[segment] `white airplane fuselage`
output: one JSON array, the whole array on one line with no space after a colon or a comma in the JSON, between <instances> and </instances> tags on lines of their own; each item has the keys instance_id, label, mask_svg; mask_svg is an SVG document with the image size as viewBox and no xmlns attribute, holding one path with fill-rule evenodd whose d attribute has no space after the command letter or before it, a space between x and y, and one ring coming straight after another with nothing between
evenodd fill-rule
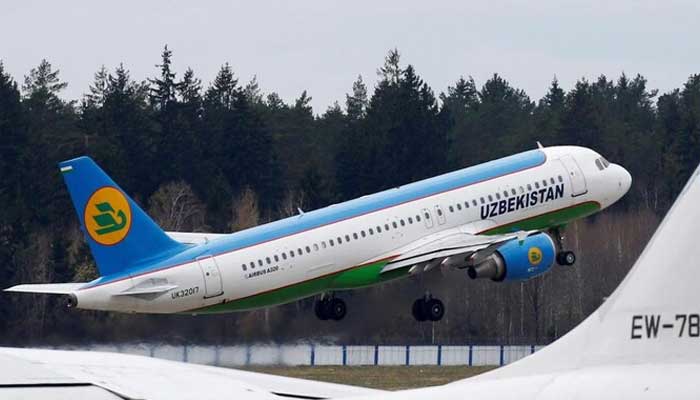
<instances>
[{"instance_id":1,"label":"white airplane fuselage","mask_svg":"<svg viewBox=\"0 0 700 400\"><path fill-rule=\"evenodd\" d=\"M104 276L73 292L79 308L131 312L160 313L201 313L245 310L285 303L328 291L362 287L409 275L408 267L382 274L382 268L414 244L448 232L457 231L474 235L491 235L519 231L546 230L592 214L606 208L625 194L630 184L629 173L616 164L603 164L600 155L590 149L571 146L560 146L534 150L343 203L228 235L190 248L173 256L134 268L120 276ZM161 293L150 294L151 287L173 287Z\"/></svg>"}]
</instances>

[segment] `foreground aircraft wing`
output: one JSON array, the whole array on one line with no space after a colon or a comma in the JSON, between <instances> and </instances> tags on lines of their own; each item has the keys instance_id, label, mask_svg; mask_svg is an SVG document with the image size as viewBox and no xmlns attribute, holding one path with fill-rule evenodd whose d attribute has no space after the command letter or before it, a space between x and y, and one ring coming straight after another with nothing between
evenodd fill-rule
<instances>
[{"instance_id":1,"label":"foreground aircraft wing","mask_svg":"<svg viewBox=\"0 0 700 400\"><path fill-rule=\"evenodd\" d=\"M164 360L141 356L101 352L10 348L0 348L0 399L79 399L83 400L102 399L131 399L156 400L191 399L195 400L220 399L253 400L286 399L313 399L340 398L384 393L378 390L298 379L244 371Z\"/></svg>"},{"instance_id":2,"label":"foreground aircraft wing","mask_svg":"<svg viewBox=\"0 0 700 400\"><path fill-rule=\"evenodd\" d=\"M229 235L230 234L213 233L191 232L177 232L172 231L168 232L165 232L170 238L178 242L185 244L204 244L216 239Z\"/></svg>"},{"instance_id":3,"label":"foreground aircraft wing","mask_svg":"<svg viewBox=\"0 0 700 400\"><path fill-rule=\"evenodd\" d=\"M422 238L396 251L400 256L395 258L382 269L383 273L407 267L412 267L411 273L427 271L437 266L464 267L466 258L475 257L485 257L491 254L499 245L510 240L528 236L531 232L522 231L499 235L482 235L470 233L470 227L452 229Z\"/></svg>"}]
</instances>

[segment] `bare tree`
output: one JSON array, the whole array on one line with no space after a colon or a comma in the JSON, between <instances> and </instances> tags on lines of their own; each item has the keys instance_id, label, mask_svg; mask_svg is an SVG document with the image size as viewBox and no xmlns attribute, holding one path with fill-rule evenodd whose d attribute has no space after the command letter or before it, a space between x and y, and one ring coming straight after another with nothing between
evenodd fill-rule
<instances>
[{"instance_id":1,"label":"bare tree","mask_svg":"<svg viewBox=\"0 0 700 400\"><path fill-rule=\"evenodd\" d=\"M260 223L260 215L257 197L253 190L248 187L246 187L237 198L232 201L232 219L230 225L232 231L237 231L256 226Z\"/></svg>"},{"instance_id":2,"label":"bare tree","mask_svg":"<svg viewBox=\"0 0 700 400\"><path fill-rule=\"evenodd\" d=\"M206 230L205 218L206 214L204 206L187 183L183 181L181 181L164 184L149 198L149 213L164 230L171 231L190 231L194 232Z\"/></svg>"}]
</instances>

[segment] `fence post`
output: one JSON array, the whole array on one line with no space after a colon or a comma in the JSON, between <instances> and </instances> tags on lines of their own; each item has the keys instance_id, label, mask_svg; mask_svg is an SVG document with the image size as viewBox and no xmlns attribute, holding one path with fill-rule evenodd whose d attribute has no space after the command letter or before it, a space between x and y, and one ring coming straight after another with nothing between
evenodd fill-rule
<instances>
[{"instance_id":1,"label":"fence post","mask_svg":"<svg viewBox=\"0 0 700 400\"><path fill-rule=\"evenodd\" d=\"M184 344L183 347L183 360L186 364L188 361L188 348L186 344Z\"/></svg>"},{"instance_id":2,"label":"fence post","mask_svg":"<svg viewBox=\"0 0 700 400\"><path fill-rule=\"evenodd\" d=\"M473 346L471 345L469 345L468 356L468 366L472 367L473 365Z\"/></svg>"},{"instance_id":3,"label":"fence post","mask_svg":"<svg viewBox=\"0 0 700 400\"><path fill-rule=\"evenodd\" d=\"M378 365L378 361L379 355L378 350L379 346L377 345L375 345L374 348L374 365L376 366Z\"/></svg>"},{"instance_id":4,"label":"fence post","mask_svg":"<svg viewBox=\"0 0 700 400\"><path fill-rule=\"evenodd\" d=\"M347 365L347 347L348 346L344 345L342 347L342 365L345 366Z\"/></svg>"},{"instance_id":5,"label":"fence post","mask_svg":"<svg viewBox=\"0 0 700 400\"><path fill-rule=\"evenodd\" d=\"M534 354L535 350L535 345L531 345L531 354Z\"/></svg>"},{"instance_id":6,"label":"fence post","mask_svg":"<svg viewBox=\"0 0 700 400\"><path fill-rule=\"evenodd\" d=\"M410 365L410 346L408 345L406 345L405 358L405 365L408 366Z\"/></svg>"},{"instance_id":7,"label":"fence post","mask_svg":"<svg viewBox=\"0 0 700 400\"><path fill-rule=\"evenodd\" d=\"M218 345L215 345L215 366L220 366L220 345L216 344Z\"/></svg>"},{"instance_id":8,"label":"fence post","mask_svg":"<svg viewBox=\"0 0 700 400\"><path fill-rule=\"evenodd\" d=\"M315 344L311 344L310 353L310 364L311 366L315 366Z\"/></svg>"},{"instance_id":9,"label":"fence post","mask_svg":"<svg viewBox=\"0 0 700 400\"><path fill-rule=\"evenodd\" d=\"M155 353L154 349L154 345L150 345L149 349L149 353L150 357L154 357L154 353Z\"/></svg>"},{"instance_id":10,"label":"fence post","mask_svg":"<svg viewBox=\"0 0 700 400\"><path fill-rule=\"evenodd\" d=\"M440 366L442 365L442 345L438 345L437 350L437 365Z\"/></svg>"},{"instance_id":11,"label":"fence post","mask_svg":"<svg viewBox=\"0 0 700 400\"><path fill-rule=\"evenodd\" d=\"M250 365L251 361L251 347L252 346L248 345L246 347L246 358L245 365L248 366Z\"/></svg>"},{"instance_id":12,"label":"fence post","mask_svg":"<svg viewBox=\"0 0 700 400\"><path fill-rule=\"evenodd\" d=\"M504 347L502 344L500 347L500 364L498 365L503 366L504 364Z\"/></svg>"}]
</instances>

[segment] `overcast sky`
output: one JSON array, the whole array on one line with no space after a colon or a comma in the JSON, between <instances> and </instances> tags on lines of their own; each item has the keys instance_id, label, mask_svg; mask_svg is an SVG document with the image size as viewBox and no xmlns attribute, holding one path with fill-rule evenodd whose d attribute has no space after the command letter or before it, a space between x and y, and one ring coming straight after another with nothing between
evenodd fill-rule
<instances>
[{"instance_id":1,"label":"overcast sky","mask_svg":"<svg viewBox=\"0 0 700 400\"><path fill-rule=\"evenodd\" d=\"M205 1L128 0L112 1L47 1L3 0L0 9L0 57L6 68L19 82L44 57L60 70L62 79L70 83L63 96L75 100L87 91L95 73L103 64L111 70L122 61L137 81L154 75L164 43L174 52L174 64L179 78L189 65L207 85L224 62L229 62L242 83L256 75L264 92L276 91L289 102L306 89L313 98L314 112L321 113L336 100L342 103L359 73L371 88L377 81L376 71L389 49L398 47L404 65L410 63L438 95L461 76L473 76L479 87L496 71L513 85L525 90L534 101L542 97L555 74L567 90L582 76L592 80L601 74L617 78L623 71L629 75L642 74L649 80L649 86L662 92L681 86L691 73L700 73L700 1L454 1L450 2L424 1Z\"/></svg>"}]
</instances>

